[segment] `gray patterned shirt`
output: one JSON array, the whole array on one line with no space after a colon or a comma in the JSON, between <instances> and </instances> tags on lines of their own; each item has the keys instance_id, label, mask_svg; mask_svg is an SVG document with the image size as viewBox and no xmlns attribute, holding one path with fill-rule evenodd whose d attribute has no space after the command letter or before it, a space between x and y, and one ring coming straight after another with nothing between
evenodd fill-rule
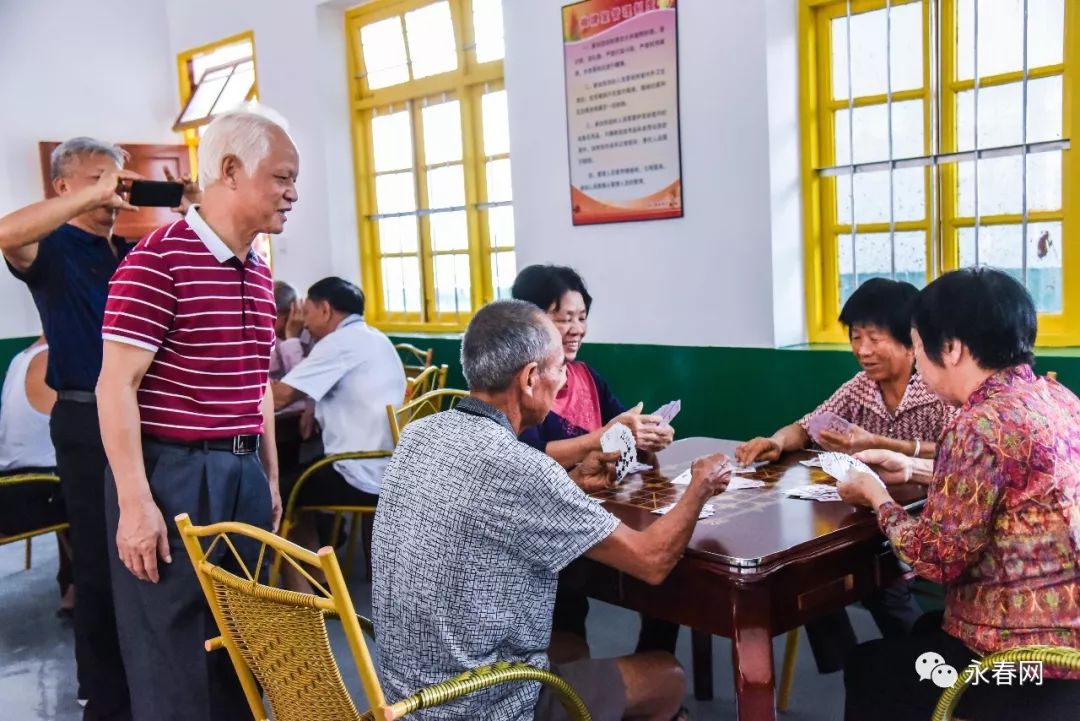
<instances>
[{"instance_id":1,"label":"gray patterned shirt","mask_svg":"<svg viewBox=\"0 0 1080 721\"><path fill-rule=\"evenodd\" d=\"M384 475L373 539L373 608L381 666L388 700L394 701L467 670L498 661L523 662L546 668L558 571L614 532L620 521L590 500L552 458L519 441L505 415L483 402L468 397L455 408L408 424ZM493 721L524 721L532 719L540 684L511 682L417 714L422 719L485 719Z\"/></svg>"}]
</instances>

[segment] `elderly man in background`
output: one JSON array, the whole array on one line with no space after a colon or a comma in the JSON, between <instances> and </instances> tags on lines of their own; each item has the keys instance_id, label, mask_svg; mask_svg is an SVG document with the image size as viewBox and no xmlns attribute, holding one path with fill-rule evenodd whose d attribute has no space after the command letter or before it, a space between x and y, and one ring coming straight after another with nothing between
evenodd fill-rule
<instances>
[{"instance_id":1,"label":"elderly man in background","mask_svg":"<svg viewBox=\"0 0 1080 721\"><path fill-rule=\"evenodd\" d=\"M98 388L101 429L109 463L106 512L117 552L112 570L119 634L131 693L133 717L138 721L219 721L250 718L250 712L226 653L205 654L202 643L217 632L190 563L172 563L172 551L182 552L182 542L171 518L186 511L198 525L235 520L274 530L281 513L268 370L274 338L275 308L270 270L251 248L258 233L281 233L296 196L299 154L285 130L267 114L244 110L220 116L206 130L198 151L203 203L191 207L184 218L149 235L131 251L113 278L105 313L103 366Z\"/></svg>"},{"instance_id":2,"label":"elderly man in background","mask_svg":"<svg viewBox=\"0 0 1080 721\"><path fill-rule=\"evenodd\" d=\"M101 366L101 332L109 278L132 246L112 233L120 209L129 209L120 184L139 176L123 169L127 154L116 146L84 136L65 141L52 152L50 167L51 183L57 195L0 218L0 247L11 273L30 288L49 346L46 380L58 397L51 416L50 429L75 552L72 569L79 596L74 616L75 652L86 721L119 721L130 718L128 693L117 635L109 573L110 552L105 523L104 481L106 460L99 432L94 388Z\"/></svg>"},{"instance_id":3,"label":"elderly man in background","mask_svg":"<svg viewBox=\"0 0 1080 721\"><path fill-rule=\"evenodd\" d=\"M581 554L653 584L661 583L682 556L704 503L727 486L731 470L722 454L696 460L688 489L672 511L642 531L632 530L584 494L610 485L615 454L592 453L568 473L554 459L518 440L520 430L543 421L567 375L561 334L544 312L530 303L508 299L479 309L462 339L461 361L471 394L453 409L408 424L385 474L375 523L373 604L382 666L390 698L399 698L473 668L498 661L522 662L546 668L558 572ZM684 692L684 674L672 654L649 652L615 659L587 659L555 665L553 670L576 689L597 721L631 718L670 721L679 710ZM424 713L424 719L497 719L511 721L566 718L556 698L533 683L500 685Z\"/></svg>"}]
</instances>

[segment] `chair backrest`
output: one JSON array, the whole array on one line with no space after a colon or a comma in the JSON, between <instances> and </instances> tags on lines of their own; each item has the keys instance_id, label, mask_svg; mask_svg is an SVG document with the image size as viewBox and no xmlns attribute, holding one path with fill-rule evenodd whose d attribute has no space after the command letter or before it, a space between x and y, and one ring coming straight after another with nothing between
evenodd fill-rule
<instances>
[{"instance_id":1,"label":"chair backrest","mask_svg":"<svg viewBox=\"0 0 1080 721\"><path fill-rule=\"evenodd\" d=\"M387 413L395 447L398 442L401 430L404 426L413 421L454 407L460 400L468 395L467 391L452 389L440 389L425 394L407 402L399 408L395 408L391 405L387 405Z\"/></svg>"},{"instance_id":2,"label":"chair backrest","mask_svg":"<svg viewBox=\"0 0 1080 721\"><path fill-rule=\"evenodd\" d=\"M445 365L428 367L413 379L407 379L405 401L411 400L434 391L445 388L449 368Z\"/></svg>"},{"instance_id":3,"label":"chair backrest","mask_svg":"<svg viewBox=\"0 0 1080 721\"><path fill-rule=\"evenodd\" d=\"M10 488L33 483L60 484L60 478L53 473L41 472L25 473L0 476L0 491L5 488ZM66 521L54 525L46 526L7 536L0 532L0 545L11 543L46 533L66 529L68 525Z\"/></svg>"},{"instance_id":4,"label":"chair backrest","mask_svg":"<svg viewBox=\"0 0 1080 721\"><path fill-rule=\"evenodd\" d=\"M347 690L329 644L325 622L326 617L339 617L374 717L384 718L387 705L338 561L331 547L313 553L259 528L232 522L196 527L185 513L175 518L198 579L222 635L207 642L207 650L224 647L229 654L256 720L268 718L259 691L260 685L270 703L275 721L357 721L361 718ZM280 554L309 580L316 593L301 593L265 586L251 569L261 569L267 549ZM326 575L328 589L311 578L305 567L320 567ZM242 576L226 569L225 563L236 568ZM208 559L221 557L218 565ZM241 555L238 546L250 551Z\"/></svg>"},{"instance_id":5,"label":"chair backrest","mask_svg":"<svg viewBox=\"0 0 1080 721\"><path fill-rule=\"evenodd\" d=\"M414 378L433 364L433 349L421 349L414 345L406 343L399 343L394 346L402 360L407 378Z\"/></svg>"}]
</instances>

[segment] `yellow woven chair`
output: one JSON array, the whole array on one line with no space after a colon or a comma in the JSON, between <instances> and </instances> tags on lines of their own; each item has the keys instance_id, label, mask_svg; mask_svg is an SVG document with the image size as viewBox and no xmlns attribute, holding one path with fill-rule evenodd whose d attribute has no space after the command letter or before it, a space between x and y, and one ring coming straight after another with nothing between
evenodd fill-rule
<instances>
[{"instance_id":1,"label":"yellow woven chair","mask_svg":"<svg viewBox=\"0 0 1080 721\"><path fill-rule=\"evenodd\" d=\"M467 391L452 389L443 389L430 392L410 400L397 409L388 404L387 410L393 441L396 446L400 437L401 428L413 421L454 407L460 400L468 395Z\"/></svg>"},{"instance_id":2,"label":"yellow woven chair","mask_svg":"<svg viewBox=\"0 0 1080 721\"><path fill-rule=\"evenodd\" d=\"M333 513L335 517L330 542L331 546L336 545L345 513L351 514L350 533L343 572L347 578L355 557L360 517L364 514L374 514L376 510L375 506L329 505L317 505L300 504L299 499L302 488L315 473L336 461L362 459L388 458L393 454L389 451L356 451L329 455L316 461L305 469L297 480L285 502L279 534L283 538L288 538L290 533L297 523L300 514L304 512L318 512ZM271 568L270 585L279 585L283 558L281 554L277 554Z\"/></svg>"},{"instance_id":3,"label":"yellow woven chair","mask_svg":"<svg viewBox=\"0 0 1080 721\"><path fill-rule=\"evenodd\" d=\"M448 369L446 365L432 366L427 368L414 378L407 379L406 386L405 400L408 401L434 391L444 389L447 381Z\"/></svg>"},{"instance_id":4,"label":"yellow woven chair","mask_svg":"<svg viewBox=\"0 0 1080 721\"><path fill-rule=\"evenodd\" d=\"M418 710L434 707L495 685L512 682L533 681L551 686L572 719L590 721L589 712L569 684L551 672L519 663L499 663L481 667L423 689L400 701L387 703L362 631L374 634L370 621L357 615L334 552L329 546L315 554L264 530L244 524L231 522L195 527L186 513L175 518L186 549L221 634L205 642L208 653L224 648L231 659L256 721L267 721L268 714L258 687L264 690L275 721L392 721ZM255 569L261 568L267 551L278 553L308 578L316 592L307 594L262 585L241 558L232 539L242 537L260 543ZM360 714L348 692L330 646L325 619L340 619L370 710ZM243 576L239 576L207 559L216 549L231 555ZM326 587L314 581L305 568L320 567L327 577Z\"/></svg>"},{"instance_id":5,"label":"yellow woven chair","mask_svg":"<svg viewBox=\"0 0 1080 721\"><path fill-rule=\"evenodd\" d=\"M402 360L406 375L409 379L414 378L433 364L433 349L421 349L414 345L406 343L399 343L394 346Z\"/></svg>"},{"instance_id":6,"label":"yellow woven chair","mask_svg":"<svg viewBox=\"0 0 1080 721\"><path fill-rule=\"evenodd\" d=\"M24 569L30 569L32 565L32 539L37 536L65 531L69 528L69 524L64 522L8 536L0 536L0 546L18 542L25 541L24 563ZM13 487L19 485L31 483L52 483L59 484L60 480L57 475L49 473L26 473L6 476L0 476L0 489Z\"/></svg>"},{"instance_id":7,"label":"yellow woven chair","mask_svg":"<svg viewBox=\"0 0 1080 721\"><path fill-rule=\"evenodd\" d=\"M1042 666L1071 671L1080 671L1080 650L1063 647L1041 646L1030 646L1011 649L987 655L979 661L978 669L989 672L998 662L1040 662ZM931 721L950 721L954 718L953 713L962 695L975 677L976 670L970 668L959 670L959 676L952 686L943 692L931 717Z\"/></svg>"}]
</instances>

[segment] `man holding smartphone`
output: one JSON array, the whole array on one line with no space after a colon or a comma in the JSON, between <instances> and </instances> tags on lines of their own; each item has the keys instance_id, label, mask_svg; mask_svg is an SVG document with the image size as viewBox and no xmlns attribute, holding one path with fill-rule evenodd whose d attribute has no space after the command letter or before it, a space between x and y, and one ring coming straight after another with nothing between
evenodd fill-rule
<instances>
[{"instance_id":1,"label":"man holding smartphone","mask_svg":"<svg viewBox=\"0 0 1080 721\"><path fill-rule=\"evenodd\" d=\"M51 155L50 175L57 196L31 205L0 218L0 249L12 274L29 286L50 347L46 381L59 395L49 423L74 547L73 572L77 593L74 621L76 656L82 698L86 699L83 721L130 720L129 695L118 642L109 574L110 554L105 526L104 497L106 459L100 436L94 390L102 362L101 330L110 277L133 245L112 233L119 211L132 209L120 187L139 176L123 169L127 154L116 146L82 136L59 145Z\"/></svg>"}]
</instances>

